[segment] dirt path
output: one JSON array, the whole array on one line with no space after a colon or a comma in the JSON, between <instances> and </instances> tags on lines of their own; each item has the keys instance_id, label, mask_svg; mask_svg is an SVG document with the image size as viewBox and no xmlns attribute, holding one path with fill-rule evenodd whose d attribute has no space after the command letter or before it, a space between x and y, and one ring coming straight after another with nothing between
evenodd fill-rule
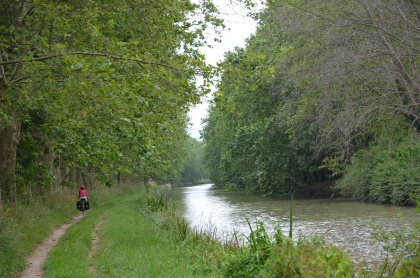
<instances>
[{"instance_id":1,"label":"dirt path","mask_svg":"<svg viewBox=\"0 0 420 278\"><path fill-rule=\"evenodd\" d=\"M26 259L27 264L30 265L17 277L24 278L37 278L42 277L43 273L42 269L42 265L48 253L58 241L59 239L65 232L70 226L76 223L82 219L84 215L79 215L72 219L70 223L62 225L61 227L55 229L52 235L48 238L40 245L38 247L33 254Z\"/></svg>"},{"instance_id":2,"label":"dirt path","mask_svg":"<svg viewBox=\"0 0 420 278\"><path fill-rule=\"evenodd\" d=\"M106 212L105 214L101 216L98 223L97 223L92 231L92 245L91 249L88 254L89 260L93 260L92 259L97 253L97 251L99 247L100 239L98 235L100 228L104 221L104 217L108 216ZM92 276L93 277L98 277L96 270L93 264L90 264L89 271L89 272Z\"/></svg>"}]
</instances>

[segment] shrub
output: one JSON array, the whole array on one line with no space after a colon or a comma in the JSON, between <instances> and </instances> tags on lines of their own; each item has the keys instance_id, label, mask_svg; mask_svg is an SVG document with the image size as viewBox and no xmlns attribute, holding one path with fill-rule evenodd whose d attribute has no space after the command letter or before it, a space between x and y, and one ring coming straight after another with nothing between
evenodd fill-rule
<instances>
[{"instance_id":1,"label":"shrub","mask_svg":"<svg viewBox=\"0 0 420 278\"><path fill-rule=\"evenodd\" d=\"M359 200L385 204L402 205L415 205L409 195L415 193L420 194L420 173L418 170L420 166L420 145L414 136L407 136L403 138L388 138L384 136L378 142L378 143L356 153L352 159L352 163L347 167L346 172L342 179L336 185L344 195L353 197Z\"/></svg>"},{"instance_id":2,"label":"shrub","mask_svg":"<svg viewBox=\"0 0 420 278\"><path fill-rule=\"evenodd\" d=\"M267 260L265 267L257 277L355 277L355 268L349 256L345 253L334 246L330 246L319 237L315 237L310 239L304 238L299 238L295 244L290 238L284 237L282 241L274 244L270 251L270 256Z\"/></svg>"},{"instance_id":3,"label":"shrub","mask_svg":"<svg viewBox=\"0 0 420 278\"><path fill-rule=\"evenodd\" d=\"M280 229L276 229L276 232L272 239L268 235L265 230L263 223L258 222L256 230L251 230L247 245L234 252L230 253L221 264L220 271L223 277L331 277L351 277L355 276L355 268L349 256L345 253L334 246L329 246L319 237L314 237L310 239L300 238L295 243L291 238L283 236Z\"/></svg>"}]
</instances>

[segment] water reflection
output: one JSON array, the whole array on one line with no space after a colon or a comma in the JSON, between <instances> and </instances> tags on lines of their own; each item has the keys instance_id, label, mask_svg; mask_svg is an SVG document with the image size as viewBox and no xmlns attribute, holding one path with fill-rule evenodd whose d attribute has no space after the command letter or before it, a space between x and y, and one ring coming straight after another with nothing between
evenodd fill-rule
<instances>
[{"instance_id":1,"label":"water reflection","mask_svg":"<svg viewBox=\"0 0 420 278\"><path fill-rule=\"evenodd\" d=\"M317 233L324 237L330 242L335 244L348 251L355 261L364 261L372 264L381 257L382 248L371 239L372 230L371 225L372 223L388 231L407 226L415 219L419 219L419 214L412 208L387 206L368 204L344 200L328 199L299 199L294 201L293 214L293 237L296 238L300 235L309 236ZM256 220L264 222L267 229L271 234L274 225L280 226L283 234L289 235L289 227L290 199L260 197L234 193L229 193L213 189L211 184L197 186L174 189L170 192L171 198L179 204L191 226L200 229L205 229L211 232L216 232L221 237L226 237L226 234L232 234L235 230L238 234L249 235L249 229L246 219L250 220L254 228Z\"/></svg>"}]
</instances>

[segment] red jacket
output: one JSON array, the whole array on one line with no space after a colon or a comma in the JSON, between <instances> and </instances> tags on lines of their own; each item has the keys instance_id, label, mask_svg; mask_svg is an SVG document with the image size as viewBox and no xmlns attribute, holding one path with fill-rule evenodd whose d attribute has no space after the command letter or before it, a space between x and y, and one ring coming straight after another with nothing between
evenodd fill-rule
<instances>
[{"instance_id":1,"label":"red jacket","mask_svg":"<svg viewBox=\"0 0 420 278\"><path fill-rule=\"evenodd\" d=\"M84 189L80 189L82 190L79 190L79 197L86 197L87 193L88 192Z\"/></svg>"}]
</instances>

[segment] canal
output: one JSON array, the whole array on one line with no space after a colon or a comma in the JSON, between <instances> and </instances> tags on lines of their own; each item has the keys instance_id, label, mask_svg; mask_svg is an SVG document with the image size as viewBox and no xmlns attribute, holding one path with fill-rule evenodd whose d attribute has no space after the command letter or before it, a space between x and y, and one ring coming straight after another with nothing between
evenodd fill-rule
<instances>
[{"instance_id":1,"label":"canal","mask_svg":"<svg viewBox=\"0 0 420 278\"><path fill-rule=\"evenodd\" d=\"M375 264L385 257L382 246L372 238L373 225L388 232L407 227L411 227L412 222L419 219L420 215L413 207L401 207L370 204L340 199L295 199L293 203L293 238L295 239L301 236L311 236L317 234L349 253L354 262L365 262L369 264ZM266 230L270 233L274 232L274 227L280 227L284 235L289 235L290 198L272 198L250 195L242 193L233 193L213 189L211 184L197 186L177 188L172 189L169 193L169 197L180 207L185 218L194 229L203 230L215 234L221 239L228 239L234 232L244 238L250 234L247 218L255 229L256 220L264 223Z\"/></svg>"}]
</instances>

